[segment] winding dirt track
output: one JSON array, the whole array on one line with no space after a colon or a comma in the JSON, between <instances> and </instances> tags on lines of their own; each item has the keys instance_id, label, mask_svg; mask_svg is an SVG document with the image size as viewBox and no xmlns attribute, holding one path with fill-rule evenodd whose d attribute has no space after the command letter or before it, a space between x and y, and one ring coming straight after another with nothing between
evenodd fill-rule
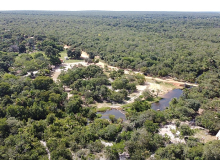
<instances>
[{"instance_id":1,"label":"winding dirt track","mask_svg":"<svg viewBox=\"0 0 220 160\"><path fill-rule=\"evenodd\" d=\"M182 86L183 87L185 85L193 86L195 87L199 85L197 84L185 82L176 81L176 80L169 78L171 79L166 79L156 78L149 76L145 76L146 79L149 79L161 82L170 83L178 87ZM110 69L114 70L112 69L118 70L119 68L111 66L110 66L107 64L102 62L98 62L100 63L97 63L97 65L104 68L105 65L107 65L109 69ZM87 53L83 51L82 53L83 57L87 57L88 59L88 55ZM125 71L124 69L125 74L129 74L130 72L130 71L125 69ZM143 74L143 73L135 71L132 72L137 73Z\"/></svg>"},{"instance_id":2,"label":"winding dirt track","mask_svg":"<svg viewBox=\"0 0 220 160\"><path fill-rule=\"evenodd\" d=\"M146 79L154 80L155 81L169 83L174 85L178 87L182 87L186 85L193 86L198 86L198 84L177 81L173 79L166 79L156 78L148 76L145 76ZM54 74L52 76L53 80L56 81L57 81L57 78L61 72L61 70L59 66L57 69L56 67ZM104 63L100 61L100 62L95 65L97 65L103 68L106 64L108 68L112 70L118 70L118 68L116 67L110 66L105 63ZM66 63L63 65L70 66L75 64L79 64L80 63L84 65L88 65L84 62L78 62L74 63ZM84 58L89 58L89 56L86 52L82 51L81 57ZM129 74L131 71L125 69L125 71L124 69L125 74ZM133 73L138 73L142 74L141 72L133 71ZM67 68L69 68L68 66Z\"/></svg>"}]
</instances>

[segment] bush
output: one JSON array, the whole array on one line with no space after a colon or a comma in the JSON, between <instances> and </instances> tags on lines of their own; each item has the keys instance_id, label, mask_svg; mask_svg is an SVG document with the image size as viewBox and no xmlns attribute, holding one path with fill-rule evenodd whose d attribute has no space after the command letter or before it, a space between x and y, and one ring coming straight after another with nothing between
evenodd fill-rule
<instances>
[{"instance_id":1,"label":"bush","mask_svg":"<svg viewBox=\"0 0 220 160\"><path fill-rule=\"evenodd\" d=\"M100 153L105 146L102 144L100 140L96 140L98 141L92 142L88 145L88 147L93 154L95 152Z\"/></svg>"},{"instance_id":2,"label":"bush","mask_svg":"<svg viewBox=\"0 0 220 160\"><path fill-rule=\"evenodd\" d=\"M194 134L194 130L189 127L190 126L183 124L185 125L181 125L180 128L180 135L183 136L192 136Z\"/></svg>"}]
</instances>

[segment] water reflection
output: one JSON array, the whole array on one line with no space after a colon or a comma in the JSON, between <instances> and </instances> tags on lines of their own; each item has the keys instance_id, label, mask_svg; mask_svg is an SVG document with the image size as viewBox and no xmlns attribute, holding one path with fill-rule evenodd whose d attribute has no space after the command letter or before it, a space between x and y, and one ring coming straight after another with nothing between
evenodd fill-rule
<instances>
[{"instance_id":1,"label":"water reflection","mask_svg":"<svg viewBox=\"0 0 220 160\"><path fill-rule=\"evenodd\" d=\"M171 91L166 94L162 97L164 99L162 99L157 103L153 103L151 106L152 109L156 110L160 109L158 110L162 110L167 109L165 108L169 106L169 102L174 98L179 98L181 95L183 91L180 89L175 89Z\"/></svg>"},{"instance_id":2,"label":"water reflection","mask_svg":"<svg viewBox=\"0 0 220 160\"><path fill-rule=\"evenodd\" d=\"M97 112L97 114L102 114L101 120L102 119L109 119L109 115L115 115L115 117L116 119L121 118L125 120L126 120L126 118L124 114L120 111L115 109L111 109L113 110L108 110L105 112Z\"/></svg>"}]
</instances>

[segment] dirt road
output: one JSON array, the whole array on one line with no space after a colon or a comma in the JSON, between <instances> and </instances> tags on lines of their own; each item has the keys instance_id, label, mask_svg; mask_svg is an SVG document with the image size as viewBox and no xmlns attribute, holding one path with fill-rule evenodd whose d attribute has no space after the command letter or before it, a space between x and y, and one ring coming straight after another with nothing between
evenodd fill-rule
<instances>
[{"instance_id":1,"label":"dirt road","mask_svg":"<svg viewBox=\"0 0 220 160\"><path fill-rule=\"evenodd\" d=\"M148 76L145 76L146 79L149 79L161 82L170 83L178 87L182 86L182 87L186 85L193 86L195 87L199 85L197 84L192 83L184 82L177 81L173 79L168 79L156 78ZM100 63L97 63L97 65L104 68L105 65L107 65L109 69L114 70L112 69L118 70L118 68L116 67L110 66L102 62L98 62ZM129 74L131 72L138 74L137 73L143 74L143 73L135 71L129 71L125 69L124 72L125 74Z\"/></svg>"}]
</instances>

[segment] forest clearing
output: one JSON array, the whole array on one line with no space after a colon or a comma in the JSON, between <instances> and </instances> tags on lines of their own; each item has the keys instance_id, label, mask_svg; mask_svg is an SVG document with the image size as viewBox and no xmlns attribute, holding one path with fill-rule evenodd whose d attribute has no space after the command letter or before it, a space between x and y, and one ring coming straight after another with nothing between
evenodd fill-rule
<instances>
[{"instance_id":1,"label":"forest clearing","mask_svg":"<svg viewBox=\"0 0 220 160\"><path fill-rule=\"evenodd\" d=\"M126 103L130 103L134 102L134 99L138 98L146 88L152 91L159 91L158 96L162 96L166 94L168 92L175 88L183 88L183 86L180 86L186 84L183 82L174 81L171 79L166 80L162 79L145 76L146 80L146 82L142 85L137 85L137 91L129 96L130 100L126 101ZM80 62L68 63L67 62L60 64L61 65L55 67L51 76L56 83L58 77L63 69L64 72L65 71L66 71L74 66L82 65L84 66L93 65L93 63ZM108 65L104 63L99 61L100 62L94 64L103 68L106 66L107 66L110 71L112 70L116 70L117 72L118 68L117 67L113 67ZM143 74L137 71L135 72L124 70L124 73L129 75L130 74ZM82 51L81 56L82 59L89 58L89 55L84 51ZM114 108L118 108L122 105L117 103L113 105L111 105L108 107ZM106 104L103 104L97 103L97 107L100 108L104 106L106 106ZM64 58L68 56L64 54ZM69 99L70 95L68 92L68 97ZM170 84L171 85L166 85L166 83ZM158 83L157 81L161 82L163 83ZM177 85L172 85L175 83ZM191 85L189 82L188 85Z\"/></svg>"}]
</instances>

